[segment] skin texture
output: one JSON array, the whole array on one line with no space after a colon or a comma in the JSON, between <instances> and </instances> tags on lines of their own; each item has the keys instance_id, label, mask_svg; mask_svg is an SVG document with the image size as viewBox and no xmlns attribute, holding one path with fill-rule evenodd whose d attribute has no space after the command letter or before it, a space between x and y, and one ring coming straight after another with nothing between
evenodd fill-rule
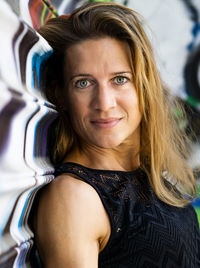
<instances>
[{"instance_id":1,"label":"skin texture","mask_svg":"<svg viewBox=\"0 0 200 268\"><path fill-rule=\"evenodd\" d=\"M58 177L45 189L41 195L37 216L36 231L36 241L39 252L46 268L57 267L62 268L93 268L98 267L98 253L105 247L110 235L110 225L108 217L98 195L92 187L84 182L67 175L63 175Z\"/></svg>"},{"instance_id":2,"label":"skin texture","mask_svg":"<svg viewBox=\"0 0 200 268\"><path fill-rule=\"evenodd\" d=\"M130 59L130 50L126 43L107 37L94 40L87 40L69 48L66 53L66 95L63 99L63 103L71 117L73 126L80 138L81 148L76 148L65 160L79 163L92 168L120 170L132 170L138 167L139 163L140 129L141 114L139 108L138 100L134 84ZM98 267L98 255L108 242L111 230L109 218L97 193L91 186L71 175L63 174L55 179L52 183L45 188L41 194L37 216L36 229L36 239L41 257L46 267L93 268Z\"/></svg>"},{"instance_id":3,"label":"skin texture","mask_svg":"<svg viewBox=\"0 0 200 268\"><path fill-rule=\"evenodd\" d=\"M78 159L87 158L83 164L88 164L88 160L92 159L92 166L94 167L94 159L96 159L97 168L105 167L111 169L127 169L134 170L135 154L139 151L140 139L140 128L141 114L139 108L138 99L134 85L131 64L131 55L129 47L126 43L108 37L95 40L88 40L67 49L66 72L67 72L66 91L67 98L64 104L70 114L73 126L82 143L82 151L74 151L66 160L73 158ZM123 157L125 163L120 163ZM128 158L130 162L126 163Z\"/></svg>"}]
</instances>

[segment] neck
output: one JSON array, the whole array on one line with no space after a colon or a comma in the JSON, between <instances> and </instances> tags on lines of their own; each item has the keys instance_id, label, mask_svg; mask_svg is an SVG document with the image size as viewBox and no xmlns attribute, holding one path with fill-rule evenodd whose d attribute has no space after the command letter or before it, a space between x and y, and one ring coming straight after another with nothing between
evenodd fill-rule
<instances>
[{"instance_id":1,"label":"neck","mask_svg":"<svg viewBox=\"0 0 200 268\"><path fill-rule=\"evenodd\" d=\"M76 148L65 158L65 162L74 162L85 166L90 168L110 170L115 170L130 171L134 170L138 168L140 164L140 159L139 155L140 145L139 147L140 142L137 142L135 147L132 142L126 142L113 149L108 149L97 147L96 146L84 143L84 147L83 145L82 148Z\"/></svg>"}]
</instances>

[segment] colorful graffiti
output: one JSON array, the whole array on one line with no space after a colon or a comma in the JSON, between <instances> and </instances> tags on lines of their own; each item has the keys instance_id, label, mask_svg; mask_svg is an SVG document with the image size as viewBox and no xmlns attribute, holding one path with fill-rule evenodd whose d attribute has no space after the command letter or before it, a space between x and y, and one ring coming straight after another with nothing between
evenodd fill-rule
<instances>
[{"instance_id":1,"label":"colorful graffiti","mask_svg":"<svg viewBox=\"0 0 200 268\"><path fill-rule=\"evenodd\" d=\"M57 16L57 13L55 9L50 5L44 5L44 2L41 0L36 0L38 1L33 0L31 1L30 1L28 6L30 13L30 14L34 29L37 29L42 25L49 19Z\"/></svg>"},{"instance_id":2,"label":"colorful graffiti","mask_svg":"<svg viewBox=\"0 0 200 268\"><path fill-rule=\"evenodd\" d=\"M70 12L84 1L74 0L20 0L16 1L8 0L0 0L0 27L1 31L0 54L0 86L1 90L0 105L0 124L1 128L0 135L0 267L41 267L40 261L34 247L34 235L31 229L29 215L35 197L38 190L53 179L53 173L54 169L49 159L48 145L51 125L57 115L55 107L45 99L43 84L43 68L52 50L46 41L35 31L50 18ZM187 127L191 126L197 134L197 139L193 140L194 148L190 158L191 164L196 171L199 167L200 112L200 15L200 6L193 1L168 0L164 2L160 0L151 1L151 6L148 0L140 0L126 1L114 1L126 5L142 13L156 35L161 47L160 52L163 66L167 66L170 59L170 66L176 66L176 75L178 82L171 90L179 96L188 108L188 118ZM185 43L173 43L181 52L176 55L166 50L166 42L170 47L170 28L167 37L162 28L170 22L165 18L171 19L173 9L168 8L175 4L179 5L179 10L187 23L188 34ZM194 205L200 220L200 204L198 199ZM176 63L182 55L181 65ZM191 107L194 113L189 112ZM197 180L200 176L197 171ZM169 17L163 14L171 14Z\"/></svg>"},{"instance_id":3,"label":"colorful graffiti","mask_svg":"<svg viewBox=\"0 0 200 268\"><path fill-rule=\"evenodd\" d=\"M14 13L10 5L4 1L0 1L1 17L0 23L2 40L0 46L1 51L0 62L0 83L1 89L0 122L1 126L0 145L0 181L1 181L0 194L0 267L26 267L28 255L33 245L33 234L28 224L28 215L35 194L40 187L53 179L53 169L48 160L47 144L48 126L56 115L56 112L51 104L46 101L42 92L41 80L41 72L43 64L46 59L51 52L49 45L26 23L20 19L18 14Z\"/></svg>"}]
</instances>

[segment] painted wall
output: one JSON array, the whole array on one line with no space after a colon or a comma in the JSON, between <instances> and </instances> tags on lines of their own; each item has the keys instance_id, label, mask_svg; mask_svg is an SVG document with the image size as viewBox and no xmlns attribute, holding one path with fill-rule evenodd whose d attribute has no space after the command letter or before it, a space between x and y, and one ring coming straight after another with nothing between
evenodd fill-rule
<instances>
[{"instance_id":1,"label":"painted wall","mask_svg":"<svg viewBox=\"0 0 200 268\"><path fill-rule=\"evenodd\" d=\"M43 85L42 72L45 61L52 52L46 41L37 34L35 30L47 20L60 14L68 13L85 1L71 0L54 0L50 1L42 0L0 0L0 31L1 35L0 50L0 267L39 267L40 265L33 247L33 234L29 226L28 217L35 194L40 188L53 179L53 169L48 156L48 145L49 127L56 117L56 112L53 106L45 99ZM199 1L175 0L151 0L151 5L149 0L130 0L128 1L115 1L135 9L142 14L154 33L152 34L147 30L156 51L156 55L161 74L163 78L172 90L174 94L180 97L194 109L194 115L187 120L186 125L193 124L196 132L200 137L200 118L199 114L200 106L200 19L200 6ZM199 145L196 140L190 160L194 168L199 167ZM198 201L195 205L198 211Z\"/></svg>"}]
</instances>

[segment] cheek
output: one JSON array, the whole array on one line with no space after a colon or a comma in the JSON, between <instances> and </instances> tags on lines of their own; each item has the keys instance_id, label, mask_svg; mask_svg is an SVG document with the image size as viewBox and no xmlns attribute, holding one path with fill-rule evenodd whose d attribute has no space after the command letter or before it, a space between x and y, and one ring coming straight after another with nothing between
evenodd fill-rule
<instances>
[{"instance_id":1,"label":"cheek","mask_svg":"<svg viewBox=\"0 0 200 268\"><path fill-rule=\"evenodd\" d=\"M137 94L135 90L131 90L128 95L127 93L123 98L123 103L122 101L124 108L125 106L128 111L128 112L139 111L139 102Z\"/></svg>"},{"instance_id":2,"label":"cheek","mask_svg":"<svg viewBox=\"0 0 200 268\"><path fill-rule=\"evenodd\" d=\"M126 103L126 105L128 116L131 121L133 125L138 124L141 122L142 115L140 111L139 102L136 92L134 90L134 94L133 92L131 96L130 94L128 98L127 96Z\"/></svg>"},{"instance_id":3,"label":"cheek","mask_svg":"<svg viewBox=\"0 0 200 268\"><path fill-rule=\"evenodd\" d=\"M72 121L73 124L75 125L79 124L79 122L83 121L84 117L86 116L88 112L87 105L83 100L83 97L82 100L78 98L71 98L70 100L69 107L69 111L70 117Z\"/></svg>"}]
</instances>

